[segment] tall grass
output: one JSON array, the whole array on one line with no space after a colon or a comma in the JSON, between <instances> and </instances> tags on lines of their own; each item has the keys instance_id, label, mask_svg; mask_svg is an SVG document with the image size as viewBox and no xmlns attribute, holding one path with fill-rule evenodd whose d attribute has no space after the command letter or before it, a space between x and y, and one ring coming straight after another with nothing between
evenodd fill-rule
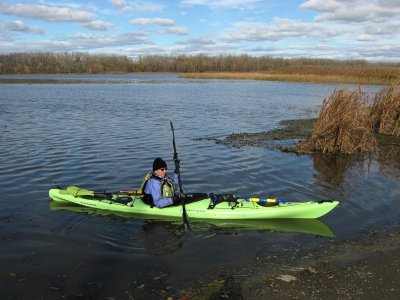
<instances>
[{"instance_id":1,"label":"tall grass","mask_svg":"<svg viewBox=\"0 0 400 300\"><path fill-rule=\"evenodd\" d=\"M363 76L357 73L346 72L342 72L335 74L334 72L308 73L304 70L303 74L300 70L297 73L293 72L289 72L286 70L277 70L279 71L261 72L215 72L193 73L185 73L180 75L181 77L186 78L215 79L226 79L249 80L281 81L298 82L309 82L332 83L348 83L371 84L390 84L392 81L390 76L385 76L382 72L376 73L372 69L370 75L366 70ZM398 77L400 80L400 73Z\"/></svg>"},{"instance_id":2,"label":"tall grass","mask_svg":"<svg viewBox=\"0 0 400 300\"><path fill-rule=\"evenodd\" d=\"M372 104L370 103L368 95L360 88L353 90L338 89L334 91L328 99L324 99L319 116L310 137L305 141L297 144L298 151L307 152L311 152L320 151L324 153L342 153L347 154L369 152L376 150L377 144L375 133L379 133L389 135L400 136L400 89L399 84L393 84L381 90L376 96Z\"/></svg>"},{"instance_id":3,"label":"tall grass","mask_svg":"<svg viewBox=\"0 0 400 300\"><path fill-rule=\"evenodd\" d=\"M371 118L374 126L374 130L378 133L400 137L400 86L393 84L383 90L375 96L374 102L371 107Z\"/></svg>"},{"instance_id":4,"label":"tall grass","mask_svg":"<svg viewBox=\"0 0 400 300\"><path fill-rule=\"evenodd\" d=\"M377 142L373 136L372 125L367 104L368 99L367 94L360 89L350 91L343 89L338 89L333 92L329 99L324 99L321 110L313 131L309 139L299 144L298 149L308 151L321 151L325 153L339 152L347 154L374 151Z\"/></svg>"}]
</instances>

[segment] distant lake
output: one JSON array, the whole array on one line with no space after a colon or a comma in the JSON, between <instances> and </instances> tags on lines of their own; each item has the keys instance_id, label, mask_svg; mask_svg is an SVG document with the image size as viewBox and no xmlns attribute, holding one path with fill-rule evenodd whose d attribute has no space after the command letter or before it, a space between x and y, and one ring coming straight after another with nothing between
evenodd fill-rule
<instances>
[{"instance_id":1,"label":"distant lake","mask_svg":"<svg viewBox=\"0 0 400 300\"><path fill-rule=\"evenodd\" d=\"M292 252L319 246L333 240L338 241L356 237L364 231L382 225L398 224L400 217L400 166L381 158L361 161L346 157L328 158L320 155L302 156L259 147L234 148L216 144L204 137L223 137L234 132L259 132L277 128L282 120L316 117L323 100L337 88L356 88L352 85L297 83L236 80L205 80L183 79L175 75L58 75L0 76L6 78L73 80L69 83L38 83L0 84L0 227L1 245L0 252L2 280L0 295L36 298L64 295L106 298L155 282L155 277L162 276L160 289L169 286L183 289L223 268L230 270L252 262L258 257L270 255L288 255ZM276 196L293 201L336 199L343 203L320 220L335 232L336 238L318 237L312 234L255 228L247 230L217 229L208 224L196 223L194 232L178 232L176 223L122 217L75 209L68 210L51 207L48 190L55 186L78 185L89 189L114 191L124 188L138 188L155 157L163 157L173 171L173 149L169 119L174 122L177 148L181 162L181 173L184 190L194 192L232 193L244 196ZM361 86L366 91L372 93L380 90L380 86Z\"/></svg>"}]
</instances>

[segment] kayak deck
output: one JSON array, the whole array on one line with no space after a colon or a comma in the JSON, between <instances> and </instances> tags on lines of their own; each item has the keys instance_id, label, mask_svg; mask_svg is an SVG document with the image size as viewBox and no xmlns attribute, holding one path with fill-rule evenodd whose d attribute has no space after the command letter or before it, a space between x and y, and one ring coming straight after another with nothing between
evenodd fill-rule
<instances>
[{"instance_id":1,"label":"kayak deck","mask_svg":"<svg viewBox=\"0 0 400 300\"><path fill-rule=\"evenodd\" d=\"M339 201L332 201L316 202L312 201L304 202L294 202L280 203L274 206L264 206L254 202L250 202L243 199L238 199L234 202L221 202L213 206L211 198L207 198L185 204L186 212L189 218L194 219L236 220L243 219L290 219L294 218L307 219L316 219L328 213L338 205ZM177 205L161 208L153 207L143 202L141 195L124 195L124 199L127 203L119 203L120 195L112 194L110 199L103 199L89 196L92 191L82 190L84 193L72 193L67 189L49 189L49 197L55 201L60 202L68 202L73 203L87 207L117 212L130 213L138 215L161 217L182 217L182 205Z\"/></svg>"}]
</instances>

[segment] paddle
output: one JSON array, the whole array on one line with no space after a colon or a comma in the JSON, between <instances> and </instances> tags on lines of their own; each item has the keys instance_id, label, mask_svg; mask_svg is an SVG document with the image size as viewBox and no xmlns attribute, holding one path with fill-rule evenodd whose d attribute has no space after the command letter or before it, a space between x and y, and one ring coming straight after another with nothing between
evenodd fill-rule
<instances>
[{"instance_id":1,"label":"paddle","mask_svg":"<svg viewBox=\"0 0 400 300\"><path fill-rule=\"evenodd\" d=\"M172 132L173 138L173 142L174 154L173 158L175 166L175 170L177 174L178 178L178 182L179 188L181 195L183 192L182 183L180 173L180 163L176 149L175 137L173 124L171 120L170 119L170 124ZM181 200L182 206L182 214L183 224L186 230L186 228L191 229L186 211L184 198Z\"/></svg>"}]
</instances>

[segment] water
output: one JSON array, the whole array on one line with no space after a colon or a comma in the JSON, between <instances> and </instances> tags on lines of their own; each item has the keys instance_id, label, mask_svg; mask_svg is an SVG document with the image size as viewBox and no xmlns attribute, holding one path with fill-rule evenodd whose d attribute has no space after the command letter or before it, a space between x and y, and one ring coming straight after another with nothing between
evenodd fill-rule
<instances>
[{"instance_id":1,"label":"water","mask_svg":"<svg viewBox=\"0 0 400 300\"><path fill-rule=\"evenodd\" d=\"M324 97L328 97L335 88L355 86L251 81L197 80L181 79L174 75L59 75L60 79L92 79L93 83L0 84L0 200L1 272L0 295L25 297L82 296L88 298L137 295L150 287L173 294L225 269L234 270L249 266L263 256L283 256L329 242L352 238L374 226L399 223L400 170L398 166L381 159L361 162L346 158L329 159L319 156L299 156L270 149L253 147L235 148L196 138L224 136L233 132L257 132L276 128L281 120L315 117ZM254 228L243 230L217 228L211 224L194 223L195 232L184 233L176 223L121 217L77 209L59 210L50 207L48 189L56 185L78 185L91 189L117 190L123 188L137 188L156 157L163 157L172 169L172 136L168 120L174 123L177 148L181 162L181 172L184 190L195 192L233 193L240 195L276 196L295 201L339 199L343 204L321 219L336 233L336 238L318 238L311 234ZM363 86L364 90L373 93L381 88L377 86ZM33 78L49 79L55 76L39 75Z\"/></svg>"}]
</instances>

